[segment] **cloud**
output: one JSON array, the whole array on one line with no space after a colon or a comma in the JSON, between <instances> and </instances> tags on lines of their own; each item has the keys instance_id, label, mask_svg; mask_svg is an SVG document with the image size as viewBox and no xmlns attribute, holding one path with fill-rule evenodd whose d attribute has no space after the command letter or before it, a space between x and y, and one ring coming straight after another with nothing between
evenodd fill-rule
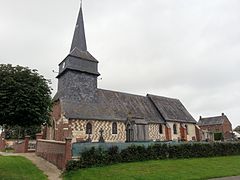
<instances>
[{"instance_id":1,"label":"cloud","mask_svg":"<svg viewBox=\"0 0 240 180\"><path fill-rule=\"evenodd\" d=\"M240 16L239 8L240 2L236 0L215 0L211 1L205 0L152 0L151 2L140 0L129 1L125 0L120 1L106 0L88 0L83 3L88 49L99 61L99 70L103 79L99 81L99 87L144 95L148 93L179 98L193 115L197 119L199 115L207 116L218 115L224 112L228 115L234 126L238 125L240 117L239 112L240 106L238 102L240 83L239 79L240 57L239 51L240 45L240 26L239 22ZM13 63L36 68L44 75L53 81L53 86L56 92L56 74L52 73L53 69L57 71L57 66L67 54L69 50L79 7L79 1L73 0L66 1L60 0L49 0L35 1L29 0L15 1L11 0L5 1L1 0L0 13L0 63Z\"/></svg>"}]
</instances>

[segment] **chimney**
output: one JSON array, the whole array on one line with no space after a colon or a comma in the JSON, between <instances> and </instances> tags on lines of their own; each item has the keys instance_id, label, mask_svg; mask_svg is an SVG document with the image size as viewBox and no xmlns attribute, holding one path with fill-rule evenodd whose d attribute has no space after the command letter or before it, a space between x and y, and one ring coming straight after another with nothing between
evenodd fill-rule
<instances>
[{"instance_id":1,"label":"chimney","mask_svg":"<svg viewBox=\"0 0 240 180\"><path fill-rule=\"evenodd\" d=\"M222 116L225 116L224 112L223 114L222 112Z\"/></svg>"},{"instance_id":2,"label":"chimney","mask_svg":"<svg viewBox=\"0 0 240 180\"><path fill-rule=\"evenodd\" d=\"M199 119L200 119L201 121L202 117L201 115Z\"/></svg>"}]
</instances>

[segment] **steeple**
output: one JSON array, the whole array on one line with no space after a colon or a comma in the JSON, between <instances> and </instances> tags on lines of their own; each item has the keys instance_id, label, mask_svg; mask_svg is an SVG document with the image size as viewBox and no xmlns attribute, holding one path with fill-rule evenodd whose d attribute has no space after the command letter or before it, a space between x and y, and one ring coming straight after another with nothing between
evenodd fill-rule
<instances>
[{"instance_id":1,"label":"steeple","mask_svg":"<svg viewBox=\"0 0 240 180\"><path fill-rule=\"evenodd\" d=\"M80 9L75 29L73 38L70 52L66 58L59 64L59 73L57 77L57 78L61 77L67 70L71 70L81 72L87 73L99 76L97 64L98 64L98 62L87 50L86 40L85 36L84 23L82 9L82 2L80 8Z\"/></svg>"},{"instance_id":2,"label":"steeple","mask_svg":"<svg viewBox=\"0 0 240 180\"><path fill-rule=\"evenodd\" d=\"M81 51L87 51L87 48L85 34L84 23L82 9L82 3L81 1L80 9L76 25L74 34L73 38L70 52L71 52L76 48Z\"/></svg>"},{"instance_id":3,"label":"steeple","mask_svg":"<svg viewBox=\"0 0 240 180\"><path fill-rule=\"evenodd\" d=\"M82 5L81 5L72 42L70 53L67 56L59 65L59 73L57 77L58 79L58 93L61 97L69 100L78 101L89 101L94 99L94 96L97 90L97 77L100 75L98 71L98 62L87 50L85 34L83 16L82 9Z\"/></svg>"}]
</instances>

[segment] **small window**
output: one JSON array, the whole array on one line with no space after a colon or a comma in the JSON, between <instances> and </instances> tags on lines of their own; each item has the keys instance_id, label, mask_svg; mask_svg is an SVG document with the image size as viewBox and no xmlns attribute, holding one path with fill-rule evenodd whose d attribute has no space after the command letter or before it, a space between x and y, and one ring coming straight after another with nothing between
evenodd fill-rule
<instances>
[{"instance_id":1,"label":"small window","mask_svg":"<svg viewBox=\"0 0 240 180\"><path fill-rule=\"evenodd\" d=\"M163 128L161 123L159 126L159 133L162 134L163 134Z\"/></svg>"},{"instance_id":2,"label":"small window","mask_svg":"<svg viewBox=\"0 0 240 180\"><path fill-rule=\"evenodd\" d=\"M117 134L117 123L115 122L113 123L112 124L112 134Z\"/></svg>"},{"instance_id":3,"label":"small window","mask_svg":"<svg viewBox=\"0 0 240 180\"><path fill-rule=\"evenodd\" d=\"M173 126L173 130L174 134L177 134L177 127L175 123Z\"/></svg>"},{"instance_id":4,"label":"small window","mask_svg":"<svg viewBox=\"0 0 240 180\"><path fill-rule=\"evenodd\" d=\"M91 123L87 123L86 128L86 134L92 134L92 124Z\"/></svg>"},{"instance_id":5,"label":"small window","mask_svg":"<svg viewBox=\"0 0 240 180\"><path fill-rule=\"evenodd\" d=\"M187 136L189 134L188 131L188 125L185 125L186 132Z\"/></svg>"}]
</instances>

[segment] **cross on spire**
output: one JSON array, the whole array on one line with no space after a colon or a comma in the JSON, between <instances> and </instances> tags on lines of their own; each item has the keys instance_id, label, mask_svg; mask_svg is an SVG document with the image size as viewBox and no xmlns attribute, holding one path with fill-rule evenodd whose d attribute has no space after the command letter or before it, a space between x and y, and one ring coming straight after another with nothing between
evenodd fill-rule
<instances>
[{"instance_id":1,"label":"cross on spire","mask_svg":"<svg viewBox=\"0 0 240 180\"><path fill-rule=\"evenodd\" d=\"M80 7L82 7L82 2L84 1L80 0Z\"/></svg>"}]
</instances>

